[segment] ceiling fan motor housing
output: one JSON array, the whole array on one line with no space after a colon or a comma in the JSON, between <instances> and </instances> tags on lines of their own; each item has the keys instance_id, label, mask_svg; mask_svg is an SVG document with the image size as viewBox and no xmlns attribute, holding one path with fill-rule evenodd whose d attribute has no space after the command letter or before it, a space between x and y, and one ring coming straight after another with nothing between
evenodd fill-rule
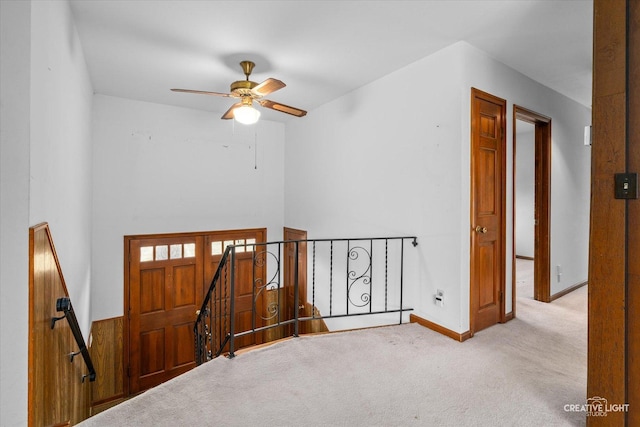
<instances>
[{"instance_id":1,"label":"ceiling fan motor housing","mask_svg":"<svg viewBox=\"0 0 640 427\"><path fill-rule=\"evenodd\" d=\"M248 96L252 94L251 89L258 85L257 83L252 81L246 80L238 81L231 84L230 88L230 92L235 95L240 96Z\"/></svg>"}]
</instances>

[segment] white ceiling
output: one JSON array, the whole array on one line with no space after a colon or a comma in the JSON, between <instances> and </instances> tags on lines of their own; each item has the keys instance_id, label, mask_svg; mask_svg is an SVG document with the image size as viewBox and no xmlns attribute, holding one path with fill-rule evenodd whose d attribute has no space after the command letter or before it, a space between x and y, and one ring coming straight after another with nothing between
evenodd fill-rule
<instances>
[{"instance_id":1,"label":"white ceiling","mask_svg":"<svg viewBox=\"0 0 640 427\"><path fill-rule=\"evenodd\" d=\"M547 86L587 106L591 105L592 33L592 0L550 0L338 1L259 1L132 1L112 0L94 1L72 0L71 5L91 77L96 93L223 113L234 101L230 99L170 92L170 87L222 92L228 92L230 83L245 78L238 63L245 58L257 63L251 79L258 82L272 76L285 82L288 86L269 96L272 100L311 111L321 105L458 41L465 40L496 59ZM263 109L263 118L285 122L293 116Z\"/></svg>"}]
</instances>

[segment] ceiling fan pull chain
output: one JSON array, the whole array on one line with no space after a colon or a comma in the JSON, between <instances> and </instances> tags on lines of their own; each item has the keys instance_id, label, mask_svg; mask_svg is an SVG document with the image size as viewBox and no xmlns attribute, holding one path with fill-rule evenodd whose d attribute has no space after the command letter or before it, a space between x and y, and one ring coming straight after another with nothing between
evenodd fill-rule
<instances>
[{"instance_id":1,"label":"ceiling fan pull chain","mask_svg":"<svg viewBox=\"0 0 640 427\"><path fill-rule=\"evenodd\" d=\"M254 169L257 170L257 155L258 143L257 130L257 126L255 126L254 129Z\"/></svg>"}]
</instances>

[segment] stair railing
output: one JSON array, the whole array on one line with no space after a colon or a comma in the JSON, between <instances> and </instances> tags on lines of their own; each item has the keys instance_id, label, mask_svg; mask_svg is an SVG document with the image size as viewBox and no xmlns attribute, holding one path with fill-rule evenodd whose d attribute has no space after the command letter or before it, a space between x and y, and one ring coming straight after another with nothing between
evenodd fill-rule
<instances>
[{"instance_id":1,"label":"stair railing","mask_svg":"<svg viewBox=\"0 0 640 427\"><path fill-rule=\"evenodd\" d=\"M201 364L220 355L231 337L227 331L232 329L226 325L229 320L229 312L232 312L231 307L227 310L227 305L230 301L226 291L231 280L229 273L231 269L231 254L235 247L229 244L224 252L213 277L200 309L196 312L197 317L194 328L196 364Z\"/></svg>"},{"instance_id":2,"label":"stair railing","mask_svg":"<svg viewBox=\"0 0 640 427\"><path fill-rule=\"evenodd\" d=\"M197 316L194 328L196 363L201 364L226 352L229 357L234 357L236 339L252 334L257 337L263 337L265 332L277 328L290 328L292 336L298 336L301 322L397 313L400 325L403 321L403 313L413 309L403 306L404 284L405 241L409 240L414 247L418 245L416 236L399 237L297 240L256 243L244 245L227 245ZM244 288L252 285L252 296L251 327L236 328L235 302L237 285L236 280L236 251L252 253L253 271L250 284L242 284ZM307 283L306 295L300 295L300 273L306 273ZM300 252L307 252L307 272L300 272ZM293 260L289 274L293 279L284 277L286 256ZM300 315L299 311L308 303L312 308L309 314ZM292 301L286 297L292 292L295 309L291 309Z\"/></svg>"},{"instance_id":3,"label":"stair railing","mask_svg":"<svg viewBox=\"0 0 640 427\"><path fill-rule=\"evenodd\" d=\"M89 352L87 348L70 300L68 297L62 297L57 299L56 304L56 312L64 312L64 315L59 317L52 317L50 327L54 329L56 322L66 318L67 320L79 350L76 352L69 353L70 362L73 363L74 357L81 354L89 372L89 373L82 376L82 383L87 376L92 383L96 378L96 372L93 365Z\"/></svg>"}]
</instances>

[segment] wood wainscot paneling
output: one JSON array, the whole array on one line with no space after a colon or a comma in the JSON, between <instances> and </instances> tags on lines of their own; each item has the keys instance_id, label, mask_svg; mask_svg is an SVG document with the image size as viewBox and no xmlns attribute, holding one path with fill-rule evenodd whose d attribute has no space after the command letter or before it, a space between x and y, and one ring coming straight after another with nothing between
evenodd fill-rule
<instances>
[{"instance_id":1,"label":"wood wainscot paneling","mask_svg":"<svg viewBox=\"0 0 640 427\"><path fill-rule=\"evenodd\" d=\"M305 304L304 316L316 318L313 320L303 322L303 333L309 334L313 334L329 332L329 330L325 322L322 318L322 314L320 312L317 307L314 306L307 301Z\"/></svg>"},{"instance_id":2,"label":"wood wainscot paneling","mask_svg":"<svg viewBox=\"0 0 640 427\"><path fill-rule=\"evenodd\" d=\"M123 316L93 322L91 332L91 345L90 352L97 374L97 379L92 384L92 407L101 406L107 403L124 397L124 378L125 372L124 365Z\"/></svg>"},{"instance_id":3,"label":"wood wainscot paneling","mask_svg":"<svg viewBox=\"0 0 640 427\"><path fill-rule=\"evenodd\" d=\"M309 302L304 302L304 310L301 310L300 317L314 317L314 320L307 320L300 322L299 329L299 334L312 334L330 332L325 323L319 310ZM264 342L272 342L292 335L288 333L290 328L282 326L268 329L264 333ZM266 307L278 307L284 299L284 288L278 289L271 289L266 292ZM275 315L266 321L266 325L274 325L279 321ZM277 311L273 310L274 314Z\"/></svg>"},{"instance_id":4,"label":"wood wainscot paneling","mask_svg":"<svg viewBox=\"0 0 640 427\"><path fill-rule=\"evenodd\" d=\"M56 310L56 303L59 297L69 297L48 225L43 223L29 229L29 309L28 422L29 426L73 425L89 417L91 387L88 379L84 380L84 376L89 373L81 355L73 357L69 356L79 350L66 318L55 322L52 329L52 319L64 315Z\"/></svg>"}]
</instances>

